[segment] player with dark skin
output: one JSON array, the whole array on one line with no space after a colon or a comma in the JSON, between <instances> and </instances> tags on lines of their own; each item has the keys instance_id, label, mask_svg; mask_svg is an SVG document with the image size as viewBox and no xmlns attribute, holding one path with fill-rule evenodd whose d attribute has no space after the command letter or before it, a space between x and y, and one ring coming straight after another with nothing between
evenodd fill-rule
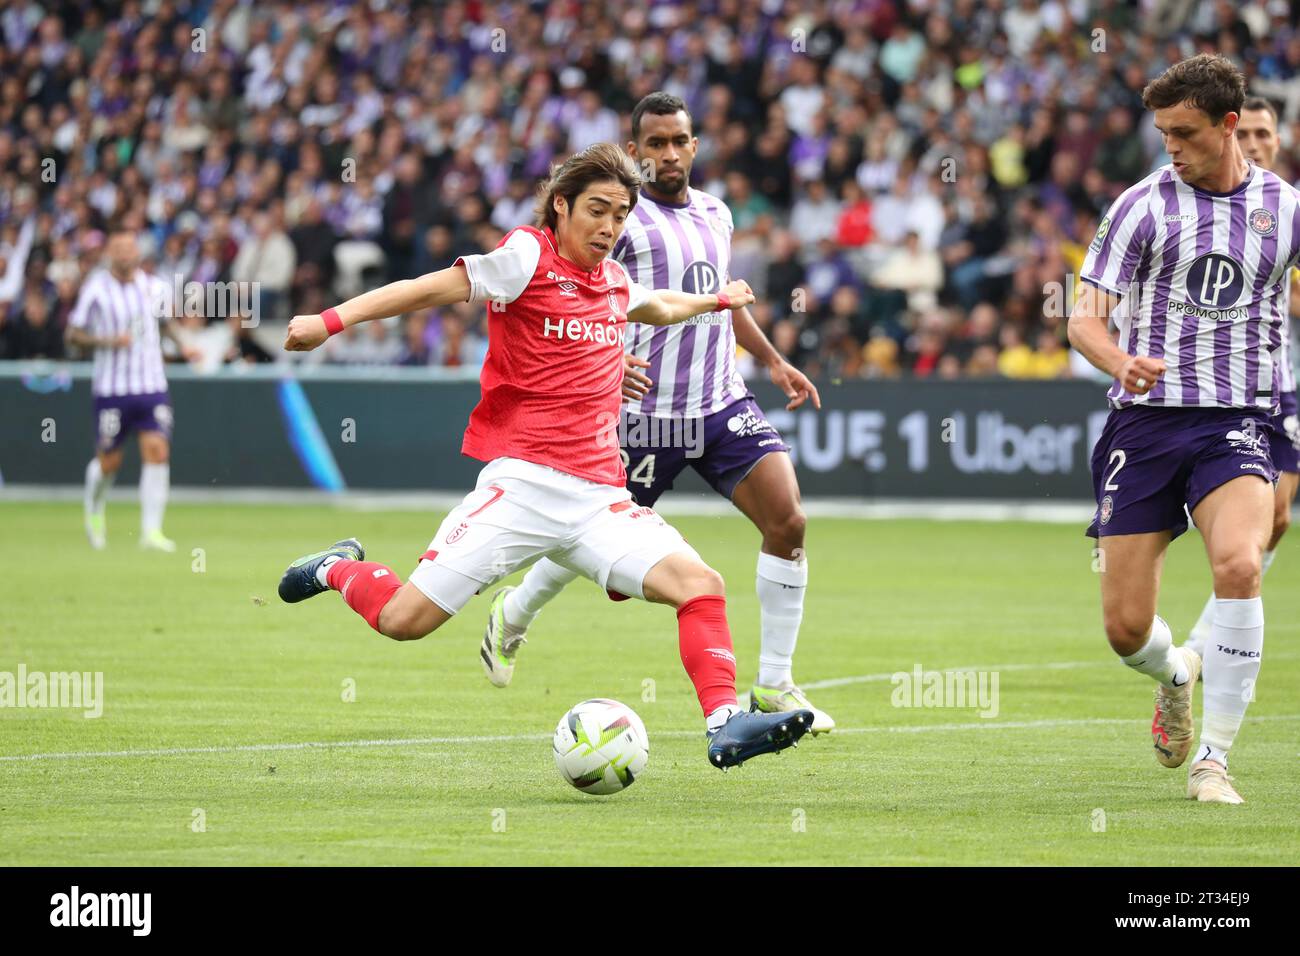
<instances>
[{"instance_id":1,"label":"player with dark skin","mask_svg":"<svg viewBox=\"0 0 1300 956\"><path fill-rule=\"evenodd\" d=\"M736 487L731 501L752 521L762 536L762 551L790 561L803 553L806 522L795 472L788 453L780 452L766 455ZM640 139L627 143L628 154L638 163L644 181L643 192L662 203L679 204L686 202L692 164L698 149L698 140L692 133L689 115L681 111L671 114L647 113L641 117ZM820 410L820 398L814 383L782 357L758 326L748 308L742 308L731 312L736 342L767 369L770 379L788 398L787 410L794 410L810 400ZM630 400L642 398L653 384L643 371L651 363L627 354L623 395Z\"/></svg>"}]
</instances>

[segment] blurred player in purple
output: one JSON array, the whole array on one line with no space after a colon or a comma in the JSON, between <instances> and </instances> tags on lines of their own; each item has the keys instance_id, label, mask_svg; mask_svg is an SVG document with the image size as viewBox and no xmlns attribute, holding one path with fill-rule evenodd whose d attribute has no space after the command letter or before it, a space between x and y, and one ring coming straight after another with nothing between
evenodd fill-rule
<instances>
[{"instance_id":1,"label":"blurred player in purple","mask_svg":"<svg viewBox=\"0 0 1300 956\"><path fill-rule=\"evenodd\" d=\"M1147 86L1142 95L1172 161L1121 194L1103 219L1085 260L1082 277L1086 283L1069 321L1070 341L1093 365L1116 378L1108 394L1112 410L1091 458L1097 509L1089 534L1098 537L1103 618L1108 641L1125 664L1157 681L1152 736L1157 760L1168 768L1182 765L1193 745L1192 695L1199 675L1204 680L1203 723L1186 793L1201 802L1243 803L1227 774L1228 754L1239 730L1261 666L1264 623L1260 587L1262 555L1272 533L1274 465L1269 452L1271 421L1279 406L1281 344L1290 271L1300 251L1300 193L1274 174L1246 160L1236 136L1246 94L1244 77L1225 57L1201 54L1176 64ZM1168 544L1186 529L1188 512L1202 534L1213 576L1215 609L1203 656L1174 644L1169 626L1156 612L1161 570ZM1107 331L1112 317L1118 328L1118 345Z\"/></svg>"},{"instance_id":2,"label":"blurred player in purple","mask_svg":"<svg viewBox=\"0 0 1300 956\"><path fill-rule=\"evenodd\" d=\"M111 232L106 247L108 266L91 272L69 317L68 343L94 350L92 381L97 454L86 467L84 509L86 533L93 548L106 548L106 496L122 463L122 445L131 433L137 433L142 462L140 481L141 515L140 548L172 552L176 545L162 533L162 525L169 487L169 455L173 421L161 347L161 336L175 337L166 320L172 316L171 289L163 280L142 270L135 234L124 229Z\"/></svg>"},{"instance_id":3,"label":"blurred player in purple","mask_svg":"<svg viewBox=\"0 0 1300 956\"><path fill-rule=\"evenodd\" d=\"M1300 299L1296 291L1300 283L1300 273L1292 269L1288 281L1288 305L1283 310L1283 324L1278 362L1281 382L1280 409L1272 419L1269 435L1269 449L1278 478L1275 488L1272 533L1262 557L1261 573L1266 574L1274 559L1277 547L1290 526L1292 506L1300 483L1300 432L1295 375L1292 362L1290 321ZM1265 98L1253 97L1246 100L1237 127L1237 138L1245 156L1257 165L1272 170L1279 149L1277 109ZM1216 597L1211 594L1185 645L1203 656L1205 643L1212 629Z\"/></svg>"},{"instance_id":4,"label":"blurred player in purple","mask_svg":"<svg viewBox=\"0 0 1300 956\"><path fill-rule=\"evenodd\" d=\"M829 732L835 725L829 715L813 706L792 678L792 660L801 621L809 573L804 548L805 519L788 447L757 404L734 366L737 342L769 370L770 378L788 396L791 411L809 400L821 407L816 387L772 346L747 309L705 315L670 329L630 323L627 330L624 418L619 427L628 487L638 504L651 507L689 466L754 522L763 538L755 575L761 613L759 671L751 692L751 708L766 712L812 710L814 734ZM689 186L691 167L698 145L685 103L677 96L655 91L634 107L628 152L639 165L646 182L611 257L623 263L634 280L651 288L709 295L728 282L733 225L730 210L720 199ZM491 682L504 687L513 675L516 653L539 610L577 575L544 557L531 568L518 588L503 588L494 598L480 655Z\"/></svg>"}]
</instances>

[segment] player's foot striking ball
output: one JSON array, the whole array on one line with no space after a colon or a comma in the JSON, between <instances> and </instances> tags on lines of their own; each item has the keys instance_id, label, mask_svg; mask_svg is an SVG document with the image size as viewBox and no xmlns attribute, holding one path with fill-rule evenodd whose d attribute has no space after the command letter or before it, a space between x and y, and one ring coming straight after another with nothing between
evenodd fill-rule
<instances>
[{"instance_id":1,"label":"player's foot striking ball","mask_svg":"<svg viewBox=\"0 0 1300 956\"><path fill-rule=\"evenodd\" d=\"M812 728L813 714L806 709L791 712L769 714L754 712L736 711L722 725L707 732L709 761L723 770L738 765L757 755L778 752L794 745Z\"/></svg>"},{"instance_id":2,"label":"player's foot striking ball","mask_svg":"<svg viewBox=\"0 0 1300 956\"><path fill-rule=\"evenodd\" d=\"M481 374L482 397L466 428L463 453L486 463L472 492L446 517L406 583L386 565L363 560L355 540L295 562L280 583L281 598L293 604L330 587L375 630L395 640L419 640L452 619L476 593L544 557L595 582L605 591L674 607L681 661L697 693L708 731L719 731L716 766L783 749L811 725L812 714L743 715L738 703L724 582L669 523L631 498L617 443L609 440L618 417L624 366L622 345L628 321L654 326L681 323L694 316L742 308L753 302L752 290L740 280L699 293L648 290L632 279L623 265L608 259L639 196L640 174L630 157L610 144L596 144L559 166L539 201L539 226L512 229L493 252L459 258L447 269L372 290L320 315L295 317L288 327L286 350L309 351L348 326L410 311L470 301L488 303L489 350ZM481 657L496 681L508 682L521 631L510 634L505 624L508 591L495 597Z\"/></svg>"}]
</instances>

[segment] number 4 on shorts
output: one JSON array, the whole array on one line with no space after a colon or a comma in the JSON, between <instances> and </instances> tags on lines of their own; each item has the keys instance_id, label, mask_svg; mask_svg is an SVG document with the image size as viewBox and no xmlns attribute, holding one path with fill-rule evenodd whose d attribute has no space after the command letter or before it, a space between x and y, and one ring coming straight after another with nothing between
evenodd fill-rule
<instances>
[{"instance_id":1,"label":"number 4 on shorts","mask_svg":"<svg viewBox=\"0 0 1300 956\"><path fill-rule=\"evenodd\" d=\"M632 471L628 478L629 482L637 482L643 484L646 488L650 488L653 484L654 480L655 462L655 454L650 454L641 460L634 471Z\"/></svg>"}]
</instances>

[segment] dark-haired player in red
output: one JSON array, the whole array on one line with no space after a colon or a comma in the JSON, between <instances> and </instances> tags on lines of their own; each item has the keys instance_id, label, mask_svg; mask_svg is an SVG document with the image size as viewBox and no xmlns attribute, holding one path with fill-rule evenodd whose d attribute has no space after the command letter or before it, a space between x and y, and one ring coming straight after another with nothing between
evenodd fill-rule
<instances>
[{"instance_id":1,"label":"dark-haired player in red","mask_svg":"<svg viewBox=\"0 0 1300 956\"><path fill-rule=\"evenodd\" d=\"M720 309L741 308L754 300L747 284L733 281L718 296L649 291L631 280L622 264L607 259L639 194L640 178L633 161L612 144L597 144L568 159L556 172L539 199L538 225L512 230L491 254L462 257L450 268L365 293L320 316L296 316L289 326L286 350L310 350L344 327L406 312L464 301L489 302L489 350L481 373L482 399L472 412L462 452L485 462L475 489L447 516L406 584L387 566L368 561L355 538L294 562L281 578L280 597L291 604L332 588L377 631L397 640L420 639L452 618L474 594L544 555L618 593L672 606L677 609L680 654L706 715L710 763L725 768L793 744L812 726L812 712L748 713L739 707L735 690L735 660L726 616L723 579L652 508L636 506L625 486L617 432L624 369L623 336L627 320L661 326Z\"/></svg>"}]
</instances>

